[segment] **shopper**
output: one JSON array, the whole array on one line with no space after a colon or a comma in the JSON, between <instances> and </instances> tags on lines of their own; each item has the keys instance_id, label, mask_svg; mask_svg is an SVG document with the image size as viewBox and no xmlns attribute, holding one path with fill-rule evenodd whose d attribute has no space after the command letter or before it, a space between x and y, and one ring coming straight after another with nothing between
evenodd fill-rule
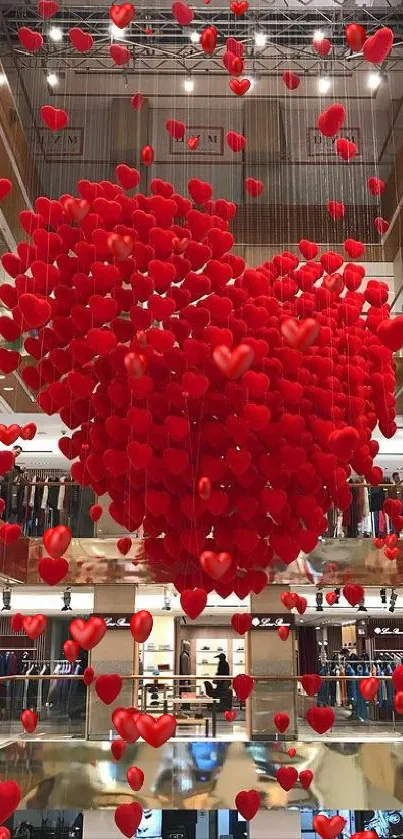
<instances>
[{"instance_id":1,"label":"shopper","mask_svg":"<svg viewBox=\"0 0 403 839\"><path fill-rule=\"evenodd\" d=\"M223 711L230 710L232 707L232 697L231 680L221 679L213 681L216 686L215 689L210 681L204 681L207 696L220 700L219 709ZM221 653L215 657L219 659L216 675L219 676L229 676L230 671L228 662L224 653Z\"/></svg>"}]
</instances>

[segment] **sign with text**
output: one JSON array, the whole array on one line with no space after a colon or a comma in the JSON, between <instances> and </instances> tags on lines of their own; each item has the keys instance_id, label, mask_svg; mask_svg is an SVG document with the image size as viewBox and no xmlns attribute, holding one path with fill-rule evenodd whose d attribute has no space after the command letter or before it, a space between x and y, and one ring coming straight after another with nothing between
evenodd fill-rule
<instances>
[{"instance_id":1,"label":"sign with text","mask_svg":"<svg viewBox=\"0 0 403 839\"><path fill-rule=\"evenodd\" d=\"M98 614L97 617L103 618L106 624L108 629L123 629L128 630L130 627L130 621L132 614L112 614L107 615L103 614Z\"/></svg>"},{"instance_id":2,"label":"sign with text","mask_svg":"<svg viewBox=\"0 0 403 839\"><path fill-rule=\"evenodd\" d=\"M337 138L329 138L322 135L318 128L314 127L307 127L307 151L308 157L314 158L327 157L334 154L336 162L344 162L336 153L333 144ZM351 142L356 143L359 150L360 146L360 129L357 127L343 131L343 136ZM361 152L358 151L357 158Z\"/></svg>"},{"instance_id":3,"label":"sign with text","mask_svg":"<svg viewBox=\"0 0 403 839\"><path fill-rule=\"evenodd\" d=\"M267 630L276 630L281 626L285 626L290 628L294 628L294 616L285 614L258 614L253 616L252 623L252 629Z\"/></svg>"},{"instance_id":4,"label":"sign with text","mask_svg":"<svg viewBox=\"0 0 403 839\"><path fill-rule=\"evenodd\" d=\"M45 128L38 128L40 142L36 134L36 154L44 154L47 158L56 159L82 158L84 146L84 127L68 127L60 131L53 132Z\"/></svg>"},{"instance_id":5,"label":"sign with text","mask_svg":"<svg viewBox=\"0 0 403 839\"><path fill-rule=\"evenodd\" d=\"M186 144L187 137L198 137L199 143L197 149L191 152L192 156L224 157L224 126L199 126L189 125L184 138L176 140L171 136L169 136L169 153L175 156L188 156L190 151Z\"/></svg>"}]
</instances>

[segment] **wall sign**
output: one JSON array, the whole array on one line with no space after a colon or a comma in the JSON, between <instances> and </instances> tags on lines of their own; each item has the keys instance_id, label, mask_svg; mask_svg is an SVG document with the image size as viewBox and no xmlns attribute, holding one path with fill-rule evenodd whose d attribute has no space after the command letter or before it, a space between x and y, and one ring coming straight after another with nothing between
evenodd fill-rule
<instances>
[{"instance_id":1,"label":"wall sign","mask_svg":"<svg viewBox=\"0 0 403 839\"><path fill-rule=\"evenodd\" d=\"M286 626L290 628L294 627L294 615L276 614L258 614L253 616L252 623L252 629L276 630L281 626Z\"/></svg>"},{"instance_id":2,"label":"wall sign","mask_svg":"<svg viewBox=\"0 0 403 839\"><path fill-rule=\"evenodd\" d=\"M308 157L318 158L319 157L326 157L334 155L334 161L343 164L343 160L337 156L331 146L328 138L322 135L318 128L314 127L307 127L307 149ZM343 136L351 142L355 142L360 148L360 130L357 126L348 130L343 130ZM357 158L361 152L358 151ZM331 141L334 143L336 138Z\"/></svg>"},{"instance_id":3,"label":"wall sign","mask_svg":"<svg viewBox=\"0 0 403 839\"><path fill-rule=\"evenodd\" d=\"M39 128L38 132L40 136L40 143L38 142L37 135L33 133L33 136L36 141L36 154L45 154L46 158L57 159L81 158L83 154L84 144L84 127L80 126L78 127L68 127L61 131L52 132L45 128Z\"/></svg>"},{"instance_id":4,"label":"wall sign","mask_svg":"<svg viewBox=\"0 0 403 839\"><path fill-rule=\"evenodd\" d=\"M169 138L169 154L189 157L189 150L186 144L186 138L190 136L198 136L200 141L199 145L195 151L191 153L193 157L201 156L220 157L224 156L224 126L201 126L189 125L184 138L176 140L171 136Z\"/></svg>"}]
</instances>

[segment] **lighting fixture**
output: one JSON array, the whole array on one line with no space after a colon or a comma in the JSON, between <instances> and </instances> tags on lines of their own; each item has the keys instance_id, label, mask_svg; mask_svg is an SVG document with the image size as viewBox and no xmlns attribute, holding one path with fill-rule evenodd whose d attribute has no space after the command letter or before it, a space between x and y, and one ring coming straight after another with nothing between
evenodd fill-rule
<instances>
[{"instance_id":1,"label":"lighting fixture","mask_svg":"<svg viewBox=\"0 0 403 839\"><path fill-rule=\"evenodd\" d=\"M56 42L58 42L62 41L63 37L63 31L60 27L56 26L52 26L49 30L48 33L48 37L52 40Z\"/></svg>"},{"instance_id":2,"label":"lighting fixture","mask_svg":"<svg viewBox=\"0 0 403 839\"><path fill-rule=\"evenodd\" d=\"M386 588L381 588L380 591L380 595L381 603L382 605L386 605L387 601L387 595Z\"/></svg>"},{"instance_id":3,"label":"lighting fixture","mask_svg":"<svg viewBox=\"0 0 403 839\"><path fill-rule=\"evenodd\" d=\"M52 87L57 86L59 82L59 79L56 73L49 72L46 78L47 83Z\"/></svg>"},{"instance_id":4,"label":"lighting fixture","mask_svg":"<svg viewBox=\"0 0 403 839\"><path fill-rule=\"evenodd\" d=\"M314 34L313 35L313 41L319 42L323 40L325 37L325 33L321 30L315 30Z\"/></svg>"},{"instance_id":5,"label":"lighting fixture","mask_svg":"<svg viewBox=\"0 0 403 839\"><path fill-rule=\"evenodd\" d=\"M255 84L256 78L252 76L249 76L247 77L250 83L250 87L249 90L252 90Z\"/></svg>"},{"instance_id":6,"label":"lighting fixture","mask_svg":"<svg viewBox=\"0 0 403 839\"><path fill-rule=\"evenodd\" d=\"M187 77L186 79L185 77L183 84L185 92L189 94L193 93L195 84L193 79L191 77Z\"/></svg>"},{"instance_id":7,"label":"lighting fixture","mask_svg":"<svg viewBox=\"0 0 403 839\"><path fill-rule=\"evenodd\" d=\"M255 41L255 46L259 48L261 48L265 47L267 41L267 37L265 33L261 32L256 32L254 37Z\"/></svg>"},{"instance_id":8,"label":"lighting fixture","mask_svg":"<svg viewBox=\"0 0 403 839\"><path fill-rule=\"evenodd\" d=\"M7 585L2 591L2 600L3 602L2 611L7 611L11 610L11 588Z\"/></svg>"},{"instance_id":9,"label":"lighting fixture","mask_svg":"<svg viewBox=\"0 0 403 839\"><path fill-rule=\"evenodd\" d=\"M7 84L7 77L5 73L0 73L0 86Z\"/></svg>"},{"instance_id":10,"label":"lighting fixture","mask_svg":"<svg viewBox=\"0 0 403 839\"><path fill-rule=\"evenodd\" d=\"M170 590L168 587L164 587L163 598L163 605L162 610L165 611L170 611L171 609L171 599L172 599Z\"/></svg>"},{"instance_id":11,"label":"lighting fixture","mask_svg":"<svg viewBox=\"0 0 403 839\"><path fill-rule=\"evenodd\" d=\"M2 388L3 391L7 391L9 392L14 391L14 387L9 386L9 387L7 386Z\"/></svg>"},{"instance_id":12,"label":"lighting fixture","mask_svg":"<svg viewBox=\"0 0 403 839\"><path fill-rule=\"evenodd\" d=\"M0 380L4 380L6 377L4 374L0 374Z\"/></svg>"},{"instance_id":13,"label":"lighting fixture","mask_svg":"<svg viewBox=\"0 0 403 839\"><path fill-rule=\"evenodd\" d=\"M368 74L367 84L370 90L374 91L378 89L379 85L381 84L382 78L381 74L378 72L372 72Z\"/></svg>"},{"instance_id":14,"label":"lighting fixture","mask_svg":"<svg viewBox=\"0 0 403 839\"><path fill-rule=\"evenodd\" d=\"M195 44L199 43L200 41L200 35L197 31L193 30L192 30L190 34L190 41Z\"/></svg>"},{"instance_id":15,"label":"lighting fixture","mask_svg":"<svg viewBox=\"0 0 403 839\"><path fill-rule=\"evenodd\" d=\"M392 589L390 601L389 611L390 613L394 613L397 599L398 596L395 590L396 589Z\"/></svg>"},{"instance_id":16,"label":"lighting fixture","mask_svg":"<svg viewBox=\"0 0 403 839\"><path fill-rule=\"evenodd\" d=\"M316 602L316 611L319 612L323 612L323 592L321 591L317 591L315 596Z\"/></svg>"},{"instance_id":17,"label":"lighting fixture","mask_svg":"<svg viewBox=\"0 0 403 839\"><path fill-rule=\"evenodd\" d=\"M61 609L62 612L68 611L72 611L71 606L71 587L68 586L63 592L62 597L63 605Z\"/></svg>"},{"instance_id":18,"label":"lighting fixture","mask_svg":"<svg viewBox=\"0 0 403 839\"><path fill-rule=\"evenodd\" d=\"M331 87L331 79L327 76L320 76L318 79L318 91L320 94L324 94L328 93Z\"/></svg>"},{"instance_id":19,"label":"lighting fixture","mask_svg":"<svg viewBox=\"0 0 403 839\"><path fill-rule=\"evenodd\" d=\"M126 34L124 29L117 26L113 23L111 23L109 27L109 31L111 36L114 38L118 39L123 40L126 38Z\"/></svg>"}]
</instances>

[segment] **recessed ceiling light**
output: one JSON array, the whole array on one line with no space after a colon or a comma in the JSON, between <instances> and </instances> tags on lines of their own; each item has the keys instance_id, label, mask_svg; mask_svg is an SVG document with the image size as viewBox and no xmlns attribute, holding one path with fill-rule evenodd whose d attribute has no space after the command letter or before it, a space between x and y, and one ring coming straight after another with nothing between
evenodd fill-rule
<instances>
[{"instance_id":1,"label":"recessed ceiling light","mask_svg":"<svg viewBox=\"0 0 403 839\"><path fill-rule=\"evenodd\" d=\"M265 33L261 32L256 32L254 38L256 47L258 47L262 48L266 45L267 39L267 37Z\"/></svg>"},{"instance_id":2,"label":"recessed ceiling light","mask_svg":"<svg viewBox=\"0 0 403 839\"><path fill-rule=\"evenodd\" d=\"M127 37L126 36L125 30L117 26L113 23L111 23L109 27L110 36L123 40Z\"/></svg>"},{"instance_id":3,"label":"recessed ceiling light","mask_svg":"<svg viewBox=\"0 0 403 839\"><path fill-rule=\"evenodd\" d=\"M325 35L323 31L321 30L316 30L313 35L313 40L316 42L322 41L324 39Z\"/></svg>"},{"instance_id":4,"label":"recessed ceiling light","mask_svg":"<svg viewBox=\"0 0 403 839\"><path fill-rule=\"evenodd\" d=\"M5 391L14 391L14 387L3 387L2 389Z\"/></svg>"},{"instance_id":5,"label":"recessed ceiling light","mask_svg":"<svg viewBox=\"0 0 403 839\"><path fill-rule=\"evenodd\" d=\"M378 88L381 83L382 79L381 73L377 72L373 72L369 74L367 82L369 88L374 91Z\"/></svg>"},{"instance_id":6,"label":"recessed ceiling light","mask_svg":"<svg viewBox=\"0 0 403 839\"><path fill-rule=\"evenodd\" d=\"M193 79L190 77L186 77L188 78L185 78L183 83L184 89L186 93L193 93L195 84Z\"/></svg>"},{"instance_id":7,"label":"recessed ceiling light","mask_svg":"<svg viewBox=\"0 0 403 839\"><path fill-rule=\"evenodd\" d=\"M6 377L4 374L0 374L0 380L4 380Z\"/></svg>"},{"instance_id":8,"label":"recessed ceiling light","mask_svg":"<svg viewBox=\"0 0 403 839\"><path fill-rule=\"evenodd\" d=\"M200 35L197 31L193 30L190 34L190 39L193 44L199 43L200 39Z\"/></svg>"},{"instance_id":9,"label":"recessed ceiling light","mask_svg":"<svg viewBox=\"0 0 403 839\"><path fill-rule=\"evenodd\" d=\"M320 94L324 94L328 93L331 87L331 79L327 76L320 76L318 80L318 90Z\"/></svg>"}]
</instances>

